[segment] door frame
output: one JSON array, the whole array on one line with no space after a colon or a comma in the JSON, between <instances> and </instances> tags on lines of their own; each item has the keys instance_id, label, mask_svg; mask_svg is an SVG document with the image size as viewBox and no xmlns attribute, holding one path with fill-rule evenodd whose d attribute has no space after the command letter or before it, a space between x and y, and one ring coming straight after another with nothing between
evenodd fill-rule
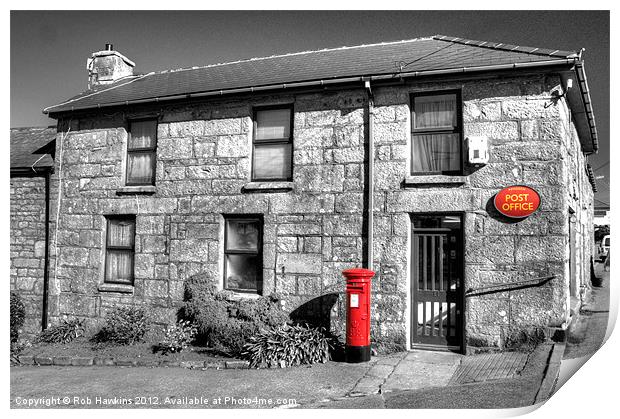
<instances>
[{"instance_id":1,"label":"door frame","mask_svg":"<svg viewBox=\"0 0 620 419\"><path fill-rule=\"evenodd\" d=\"M577 274L577 266L578 262L577 253L577 223L576 214L573 208L569 206L568 215L569 241L569 298L579 298L579 285L580 285Z\"/></svg>"},{"instance_id":2,"label":"door frame","mask_svg":"<svg viewBox=\"0 0 620 419\"><path fill-rule=\"evenodd\" d=\"M452 351L462 354L466 354L466 327L465 272L465 248L466 242L465 225L467 218L466 212L452 211L450 212L414 212L408 213L409 217L409 230L410 244L408 253L409 257L407 270L409 271L409 291L408 295L409 313L409 325L407 333L409 338L407 344L410 349L442 351ZM415 238L414 229L414 218L418 216L436 216L440 217L451 216L455 216L459 217L461 223L460 234L460 239L457 244L462 250L460 254L460 261L461 287L458 291L457 302L460 306L461 313L457 320L457 329L460 324L460 334L458 340L458 348L451 346L420 344L413 344L413 328L417 323L417 319L415 315L416 307L414 301L416 290L416 285L413 280L414 246L413 241Z\"/></svg>"}]
</instances>

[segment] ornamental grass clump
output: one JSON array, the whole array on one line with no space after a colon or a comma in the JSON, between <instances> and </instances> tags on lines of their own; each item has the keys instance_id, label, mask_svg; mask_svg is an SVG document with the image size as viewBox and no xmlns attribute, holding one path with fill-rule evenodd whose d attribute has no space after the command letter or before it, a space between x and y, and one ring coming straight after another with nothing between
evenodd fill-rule
<instances>
[{"instance_id":1,"label":"ornamental grass clump","mask_svg":"<svg viewBox=\"0 0 620 419\"><path fill-rule=\"evenodd\" d=\"M74 319L62 319L59 324L51 326L38 334L37 342L48 343L68 343L79 337L84 336L85 331L84 324L84 320Z\"/></svg>"},{"instance_id":2,"label":"ornamental grass clump","mask_svg":"<svg viewBox=\"0 0 620 419\"><path fill-rule=\"evenodd\" d=\"M285 367L305 364L324 363L328 361L332 338L321 328L313 328L306 325L285 325L271 330L263 330L255 336L249 338L249 342L244 345L243 356L250 361L250 367L271 367L276 366Z\"/></svg>"}]
</instances>

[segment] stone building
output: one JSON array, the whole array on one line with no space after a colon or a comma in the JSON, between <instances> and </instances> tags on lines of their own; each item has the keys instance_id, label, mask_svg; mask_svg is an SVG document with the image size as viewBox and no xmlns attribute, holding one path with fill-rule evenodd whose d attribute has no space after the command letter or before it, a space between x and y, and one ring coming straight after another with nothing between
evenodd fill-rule
<instances>
[{"instance_id":1,"label":"stone building","mask_svg":"<svg viewBox=\"0 0 620 419\"><path fill-rule=\"evenodd\" d=\"M342 316L343 269L362 266L373 269L372 335L377 344L395 347L465 350L471 346L500 346L521 330L566 326L584 291L589 287L593 212L593 195L586 158L599 147L581 54L438 36L404 41L296 53L186 69L140 74L134 71L134 63L108 46L89 60L89 90L43 111L58 121L50 223L50 321L67 314L97 321L111 305L147 301L160 324L173 321L187 280L198 275L243 298L275 292L282 295L289 311ZM527 218L513 219L498 213L492 201L501 188L525 185L540 195L540 208Z\"/></svg>"},{"instance_id":2,"label":"stone building","mask_svg":"<svg viewBox=\"0 0 620 419\"><path fill-rule=\"evenodd\" d=\"M47 321L45 317L47 272L47 231L50 198L49 194L50 176L53 169L54 142L56 135L56 127L50 128L18 128L10 130L10 289L20 295L25 305L26 313L23 329L23 334L32 335L37 333Z\"/></svg>"}]
</instances>

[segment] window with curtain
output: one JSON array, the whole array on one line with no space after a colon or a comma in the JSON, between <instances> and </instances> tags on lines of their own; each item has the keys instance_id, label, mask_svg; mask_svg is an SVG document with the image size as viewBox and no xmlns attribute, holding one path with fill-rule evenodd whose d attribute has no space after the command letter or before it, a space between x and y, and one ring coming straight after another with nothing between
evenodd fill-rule
<instances>
[{"instance_id":1,"label":"window with curtain","mask_svg":"<svg viewBox=\"0 0 620 419\"><path fill-rule=\"evenodd\" d=\"M461 137L462 131L460 97L459 92L447 92L430 94L426 93L412 95L412 127L411 174L460 174L462 169Z\"/></svg>"},{"instance_id":2,"label":"window with curtain","mask_svg":"<svg viewBox=\"0 0 620 419\"><path fill-rule=\"evenodd\" d=\"M126 185L155 185L155 179L156 146L157 140L157 120L140 120L130 121L129 126L127 153L127 158Z\"/></svg>"},{"instance_id":3,"label":"window with curtain","mask_svg":"<svg viewBox=\"0 0 620 419\"><path fill-rule=\"evenodd\" d=\"M135 216L116 216L107 218L106 245L105 278L103 282L133 285L134 265Z\"/></svg>"},{"instance_id":4,"label":"window with curtain","mask_svg":"<svg viewBox=\"0 0 620 419\"><path fill-rule=\"evenodd\" d=\"M224 279L224 288L229 290L258 293L262 293L262 219L258 217L227 217L225 221L225 248Z\"/></svg>"},{"instance_id":5,"label":"window with curtain","mask_svg":"<svg viewBox=\"0 0 620 419\"><path fill-rule=\"evenodd\" d=\"M292 126L293 110L291 106L285 107L255 109L254 116L253 159L252 180L261 181L285 181L292 180Z\"/></svg>"}]
</instances>

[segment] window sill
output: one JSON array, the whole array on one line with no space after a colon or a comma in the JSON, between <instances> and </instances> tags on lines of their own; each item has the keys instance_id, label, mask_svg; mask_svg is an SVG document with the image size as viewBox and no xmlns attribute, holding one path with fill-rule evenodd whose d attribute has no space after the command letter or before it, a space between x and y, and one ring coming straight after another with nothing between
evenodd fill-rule
<instances>
[{"instance_id":1,"label":"window sill","mask_svg":"<svg viewBox=\"0 0 620 419\"><path fill-rule=\"evenodd\" d=\"M148 185L143 186L126 186L119 188L116 192L117 195L124 195L141 194L150 195L155 194L157 190L156 186Z\"/></svg>"},{"instance_id":2,"label":"window sill","mask_svg":"<svg viewBox=\"0 0 620 419\"><path fill-rule=\"evenodd\" d=\"M98 285L98 290L102 292L115 292L122 293L133 294L134 290L134 286L125 284L103 283Z\"/></svg>"},{"instance_id":3,"label":"window sill","mask_svg":"<svg viewBox=\"0 0 620 419\"><path fill-rule=\"evenodd\" d=\"M469 180L467 176L451 175L421 175L419 176L406 176L403 181L404 187L414 187L437 186L442 185L453 186L457 186L469 184Z\"/></svg>"},{"instance_id":4,"label":"window sill","mask_svg":"<svg viewBox=\"0 0 620 419\"><path fill-rule=\"evenodd\" d=\"M279 191L290 191L294 189L294 183L285 181L280 181L276 182L250 182L243 186L243 192L256 192Z\"/></svg>"},{"instance_id":5,"label":"window sill","mask_svg":"<svg viewBox=\"0 0 620 419\"><path fill-rule=\"evenodd\" d=\"M257 293L251 292L244 292L232 290L228 290L226 289L224 291L230 293L227 298L228 301L251 300L255 300L261 297L261 295Z\"/></svg>"}]
</instances>

